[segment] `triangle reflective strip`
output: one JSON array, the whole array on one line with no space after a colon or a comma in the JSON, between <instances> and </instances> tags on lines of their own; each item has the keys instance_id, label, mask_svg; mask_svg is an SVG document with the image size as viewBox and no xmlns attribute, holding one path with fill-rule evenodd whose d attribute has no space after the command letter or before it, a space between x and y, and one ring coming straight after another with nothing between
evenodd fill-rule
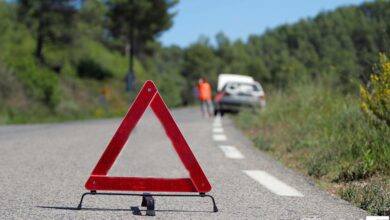
<instances>
[{"instance_id":1,"label":"triangle reflective strip","mask_svg":"<svg viewBox=\"0 0 390 220\"><path fill-rule=\"evenodd\" d=\"M91 174L84 187L89 190L107 190L130 191L167 192L209 192L211 187L205 175L185 139L174 120L152 81L147 81L139 93L110 142ZM176 152L189 173L190 178L153 178L131 177L115 177L107 176L107 174L123 148L131 133L149 105L161 123Z\"/></svg>"}]
</instances>

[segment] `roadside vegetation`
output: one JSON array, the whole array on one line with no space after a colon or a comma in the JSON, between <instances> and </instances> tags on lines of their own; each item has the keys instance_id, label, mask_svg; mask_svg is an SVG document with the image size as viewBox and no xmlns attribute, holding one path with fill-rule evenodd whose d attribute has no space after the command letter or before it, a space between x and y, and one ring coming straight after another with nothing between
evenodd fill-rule
<instances>
[{"instance_id":1,"label":"roadside vegetation","mask_svg":"<svg viewBox=\"0 0 390 220\"><path fill-rule=\"evenodd\" d=\"M301 172L313 178L319 186L324 188L346 200L374 214L381 215L389 214L390 208L390 137L389 115L390 99L390 61L382 54L380 64L376 66L377 72L372 74L369 89L361 85L361 98L356 94L345 94L339 89L325 80L321 79L310 84L303 84L293 85L283 91L276 89L270 89L268 106L261 112L254 114L250 112L243 112L236 118L236 122L253 141L256 146L272 155L288 166Z\"/></svg>"},{"instance_id":2,"label":"roadside vegetation","mask_svg":"<svg viewBox=\"0 0 390 220\"><path fill-rule=\"evenodd\" d=\"M166 76L158 75L145 65L150 56L146 54L153 49L156 36L171 27L173 14L169 13L167 9L176 4L176 1L146 2L141 1L134 5L127 1L115 0L111 1L89 0L82 1L68 0L51 1L47 0L39 1L28 1L24 0L12 1L0 0L0 124L15 123L29 123L59 121L79 119L118 116L125 113L135 94L126 91L125 78L128 71L128 62L129 44L127 36L129 31L128 14L141 13L145 16L137 16L137 20L133 22L134 36L137 48L134 45L135 61L135 76L137 80L134 90L138 90L146 79L153 79L161 88L160 92L169 100L175 90L168 91L166 87L172 86L172 80L166 80ZM179 102L167 102L171 106L177 106ZM154 4L160 4L157 10Z\"/></svg>"},{"instance_id":3,"label":"roadside vegetation","mask_svg":"<svg viewBox=\"0 0 390 220\"><path fill-rule=\"evenodd\" d=\"M172 26L177 0L142 1L105 0L88 0L30 1L24 0L10 1L0 0L0 73L1 77L0 96L0 123L23 123L117 116L124 114L135 93L147 78L154 80L168 105L172 107L190 105L196 101L191 93L199 77L206 77L215 89L218 73L235 73L251 75L265 86L285 90L293 83L302 82L309 84L319 78L327 79L330 85L345 94L356 93L357 82L368 83L372 63L378 62L378 53L390 50L390 13L390 5L388 1L367 2L359 6L347 6L331 11L325 11L313 18L303 19L294 24L283 25L259 35L251 35L245 40L230 41L222 32L216 35L214 44L210 44L210 39L203 37L187 47L163 46L158 41L158 37ZM135 89L131 92L126 92L125 79L128 69L128 55L131 44L129 36L133 26L135 62ZM136 20L132 15L137 14Z\"/></svg>"}]
</instances>

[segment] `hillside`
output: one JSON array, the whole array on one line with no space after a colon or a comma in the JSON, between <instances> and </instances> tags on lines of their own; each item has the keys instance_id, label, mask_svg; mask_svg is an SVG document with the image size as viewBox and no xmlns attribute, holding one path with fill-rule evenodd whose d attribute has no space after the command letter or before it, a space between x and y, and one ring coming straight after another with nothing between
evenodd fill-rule
<instances>
[{"instance_id":1,"label":"hillside","mask_svg":"<svg viewBox=\"0 0 390 220\"><path fill-rule=\"evenodd\" d=\"M163 47L156 42L150 42L152 53L147 53L136 61L136 75L138 87L144 79L154 79L170 106L176 106L193 103L192 88L200 76L207 76L215 86L217 74L223 72L245 73L253 76L264 84L266 88L287 88L289 84L309 83L315 80L324 80L347 93L357 93L357 83L368 81L372 65L378 61L378 53L389 51L390 39L390 4L386 1L377 1L357 6L344 7L330 12L322 12L318 16L300 21L292 25L284 25L260 35L251 35L246 42L239 41L231 42L222 32L216 36L218 44L214 46L210 45L207 39L202 39L186 48L173 47ZM2 79L0 88L0 123L7 123L76 119L78 118L117 115L124 112L133 93L125 93L124 77L127 71L127 57L102 35L106 27L104 23L99 25L87 19L79 19L70 30L78 35L74 40L65 44L60 44L55 41L49 41L44 49L47 65L40 65L34 57L35 43L35 32L18 18L18 9L16 4L0 2L0 74ZM79 9L80 16L91 11L104 20L106 9L100 9L92 4L98 1L90 0L94 10L87 7ZM102 93L107 95L108 104L102 101Z\"/></svg>"}]
</instances>

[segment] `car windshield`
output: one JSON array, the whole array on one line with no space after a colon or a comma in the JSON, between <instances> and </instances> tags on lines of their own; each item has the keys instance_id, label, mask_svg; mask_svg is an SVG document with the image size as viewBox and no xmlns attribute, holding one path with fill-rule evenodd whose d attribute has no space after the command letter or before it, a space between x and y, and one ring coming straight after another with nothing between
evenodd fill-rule
<instances>
[{"instance_id":1,"label":"car windshield","mask_svg":"<svg viewBox=\"0 0 390 220\"><path fill-rule=\"evenodd\" d=\"M233 91L239 93L246 93L257 92L261 91L258 85L249 83L229 83L225 85L224 90L232 92Z\"/></svg>"}]
</instances>

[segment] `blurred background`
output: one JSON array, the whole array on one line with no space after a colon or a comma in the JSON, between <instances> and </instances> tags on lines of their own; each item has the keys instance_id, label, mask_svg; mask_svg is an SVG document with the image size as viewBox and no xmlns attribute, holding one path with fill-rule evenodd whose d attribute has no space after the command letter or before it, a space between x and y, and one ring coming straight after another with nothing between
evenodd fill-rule
<instances>
[{"instance_id":1,"label":"blurred background","mask_svg":"<svg viewBox=\"0 0 390 220\"><path fill-rule=\"evenodd\" d=\"M244 111L233 117L234 121L255 144L292 168L300 171L313 178L319 186L375 214L383 214L390 208L390 128L390 62L388 58L390 46L390 2L383 0L372 1L350 0L314 1L265 1L245 0L241 1L137 0L0 0L0 124L31 123L123 116L145 80L151 79L156 83L166 103L170 108L197 105L197 100L193 92L201 76L210 82L213 96L217 95L218 76L222 73L232 73L251 76L263 86L267 99L267 106L260 112Z\"/></svg>"},{"instance_id":2,"label":"blurred background","mask_svg":"<svg viewBox=\"0 0 390 220\"><path fill-rule=\"evenodd\" d=\"M345 0L318 2L307 2L303 1L263 3L255 1L190 1L158 0L152 1L106 0L58 0L54 1L2 0L0 4L0 123L12 123L61 120L122 115L131 103L131 99L145 80L150 79L154 80L168 105L174 107L194 104L192 90L200 76L206 76L215 90L218 73L235 73L253 76L267 90L283 90L296 84L311 84L315 81L322 82L344 94L358 95L358 84L368 82L373 66L379 59L379 53L389 51L389 5L387 1L368 2ZM134 54L134 59L130 59L130 54Z\"/></svg>"}]
</instances>

